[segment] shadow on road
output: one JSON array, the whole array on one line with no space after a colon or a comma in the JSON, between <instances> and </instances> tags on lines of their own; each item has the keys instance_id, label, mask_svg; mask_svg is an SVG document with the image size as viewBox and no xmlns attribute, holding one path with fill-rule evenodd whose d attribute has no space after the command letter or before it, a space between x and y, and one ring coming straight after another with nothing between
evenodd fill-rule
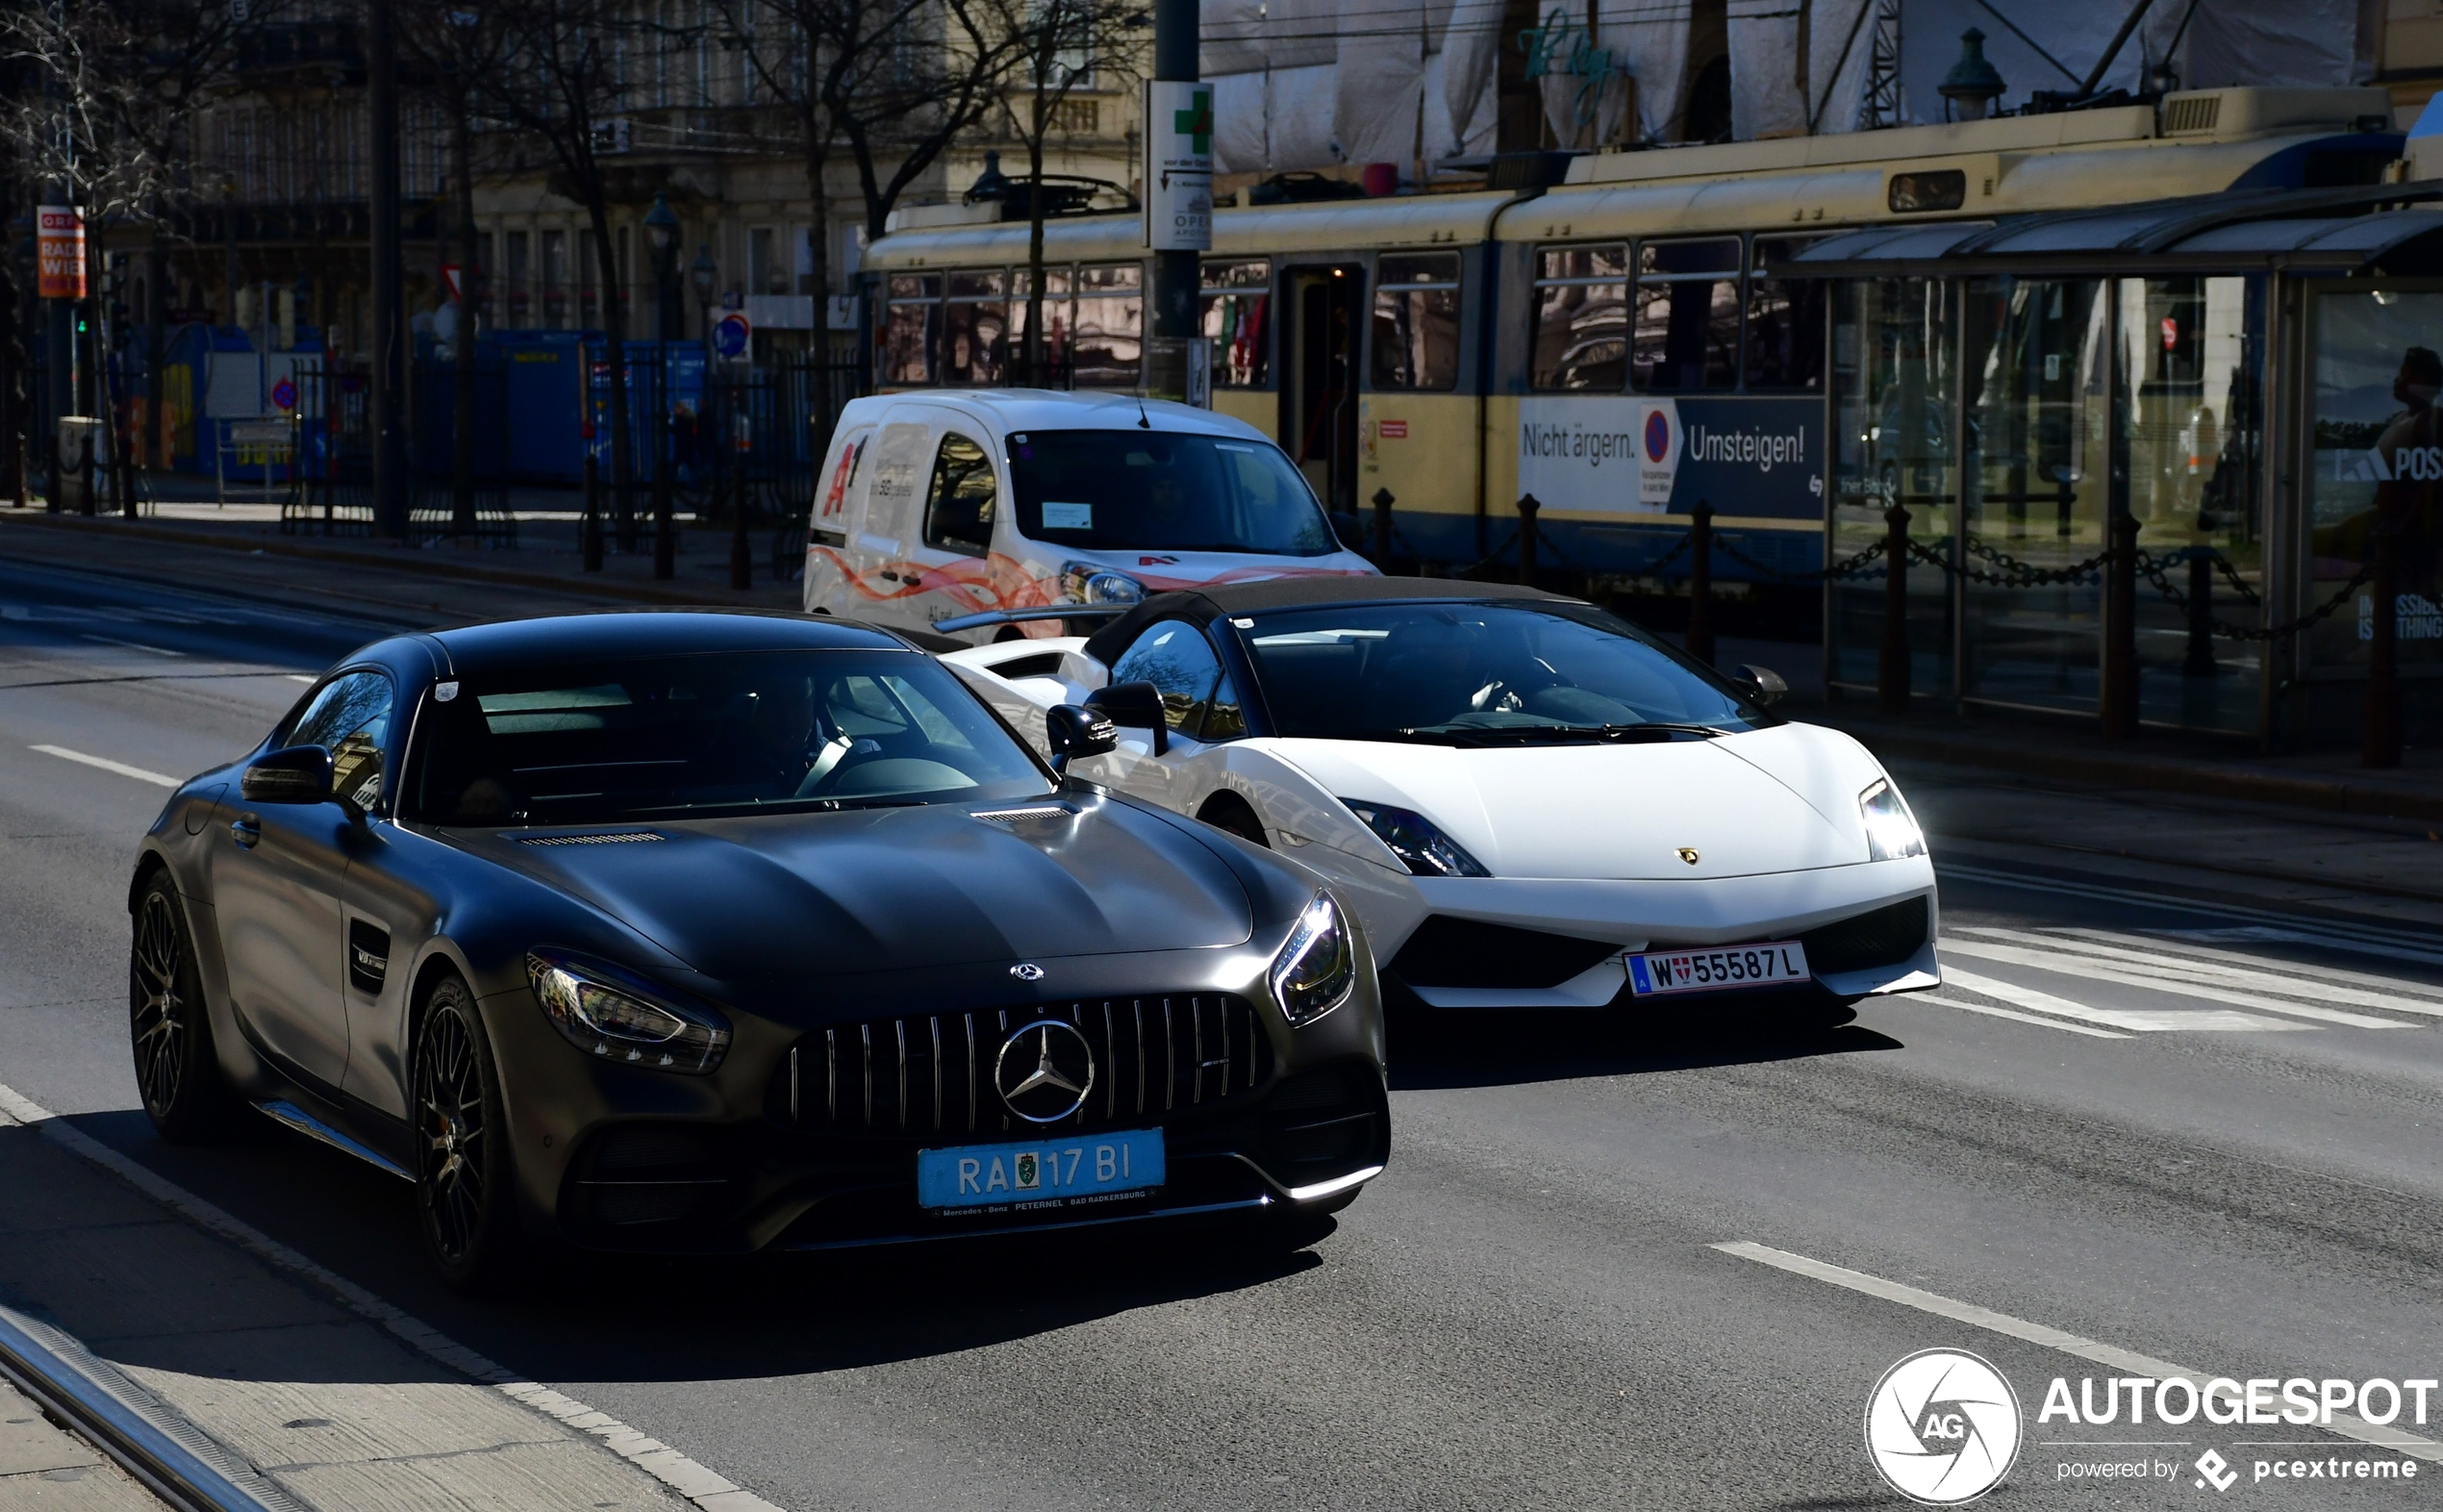
<instances>
[{"instance_id":1,"label":"shadow on road","mask_svg":"<svg viewBox=\"0 0 2443 1512\"><path fill-rule=\"evenodd\" d=\"M1700 1021L1668 1024L1638 1021L1605 1010L1413 1011L1395 1019L1391 1031L1391 1085L1395 1091L1447 1089L1651 1073L1902 1048L1901 1042L1860 1025L1796 1022L1766 1010L1728 1018L1709 1011Z\"/></svg>"}]
</instances>

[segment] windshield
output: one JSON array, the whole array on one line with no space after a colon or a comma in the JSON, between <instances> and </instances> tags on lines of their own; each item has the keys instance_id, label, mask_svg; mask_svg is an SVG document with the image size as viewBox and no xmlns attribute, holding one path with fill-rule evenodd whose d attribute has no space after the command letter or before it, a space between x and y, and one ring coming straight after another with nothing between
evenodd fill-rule
<instances>
[{"instance_id":1,"label":"windshield","mask_svg":"<svg viewBox=\"0 0 2443 1512\"><path fill-rule=\"evenodd\" d=\"M1608 614L1587 607L1430 604L1350 605L1266 614L1242 631L1276 734L1331 739L1407 739L1466 745L1613 739L1698 738L1778 722L1679 654Z\"/></svg>"},{"instance_id":2,"label":"windshield","mask_svg":"<svg viewBox=\"0 0 2443 1512\"><path fill-rule=\"evenodd\" d=\"M1275 446L1264 441L1131 429L1111 431L1039 431L1011 435L1009 460L1020 532L1029 539L1088 549L1243 552L1319 557L1340 547L1303 478Z\"/></svg>"},{"instance_id":3,"label":"windshield","mask_svg":"<svg viewBox=\"0 0 2443 1512\"><path fill-rule=\"evenodd\" d=\"M908 652L818 650L711 653L549 666L470 677L437 687L423 717L417 770L410 785L408 818L444 824L562 824L1040 796L1052 789L1044 772L951 673L928 658Z\"/></svg>"}]
</instances>

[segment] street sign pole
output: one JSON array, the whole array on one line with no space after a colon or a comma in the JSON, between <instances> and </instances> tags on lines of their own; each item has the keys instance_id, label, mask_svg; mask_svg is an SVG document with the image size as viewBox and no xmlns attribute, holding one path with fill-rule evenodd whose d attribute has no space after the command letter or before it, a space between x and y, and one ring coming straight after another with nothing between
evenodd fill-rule
<instances>
[{"instance_id":1,"label":"street sign pole","mask_svg":"<svg viewBox=\"0 0 2443 1512\"><path fill-rule=\"evenodd\" d=\"M368 0L366 37L371 163L369 226L371 246L373 504L378 534L403 540L409 531L402 438L404 383L397 73L392 0Z\"/></svg>"},{"instance_id":2,"label":"street sign pole","mask_svg":"<svg viewBox=\"0 0 2443 1512\"><path fill-rule=\"evenodd\" d=\"M1150 395L1183 401L1190 396L1189 367L1198 342L1197 296L1200 279L1200 254L1211 247L1213 142L1212 88L1198 84L1199 0L1154 0L1154 76L1146 92L1144 200L1146 243L1154 257L1150 317L1144 386Z\"/></svg>"}]
</instances>

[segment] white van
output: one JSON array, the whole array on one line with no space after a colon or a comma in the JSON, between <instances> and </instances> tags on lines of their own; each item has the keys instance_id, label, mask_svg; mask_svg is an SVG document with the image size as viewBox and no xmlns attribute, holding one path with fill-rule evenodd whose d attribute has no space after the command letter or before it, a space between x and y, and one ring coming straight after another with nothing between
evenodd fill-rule
<instances>
[{"instance_id":1,"label":"white van","mask_svg":"<svg viewBox=\"0 0 2443 1512\"><path fill-rule=\"evenodd\" d=\"M857 399L845 408L814 502L802 591L805 609L913 628L980 613L1078 605L1124 605L1162 591L1283 575L1373 574L1373 566L1342 544L1301 473L1272 442L1247 424L1199 409L1130 396L1033 390L920 391ZM1035 636L1085 633L1046 617L967 632L979 644L1015 632Z\"/></svg>"}]
</instances>

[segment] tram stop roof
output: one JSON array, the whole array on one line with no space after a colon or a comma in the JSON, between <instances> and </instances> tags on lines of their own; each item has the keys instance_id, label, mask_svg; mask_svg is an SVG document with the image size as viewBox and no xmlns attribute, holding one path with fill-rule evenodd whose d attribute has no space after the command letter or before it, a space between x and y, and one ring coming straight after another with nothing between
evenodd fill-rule
<instances>
[{"instance_id":1,"label":"tram stop roof","mask_svg":"<svg viewBox=\"0 0 2443 1512\"><path fill-rule=\"evenodd\" d=\"M1884 226L1832 235L1764 270L1791 276L1855 278L1952 277L1980 274L2064 275L2282 272L2296 275L2443 274L2443 180L2424 183L2299 190L2242 191L2097 209L2042 213L1986 220Z\"/></svg>"}]
</instances>

